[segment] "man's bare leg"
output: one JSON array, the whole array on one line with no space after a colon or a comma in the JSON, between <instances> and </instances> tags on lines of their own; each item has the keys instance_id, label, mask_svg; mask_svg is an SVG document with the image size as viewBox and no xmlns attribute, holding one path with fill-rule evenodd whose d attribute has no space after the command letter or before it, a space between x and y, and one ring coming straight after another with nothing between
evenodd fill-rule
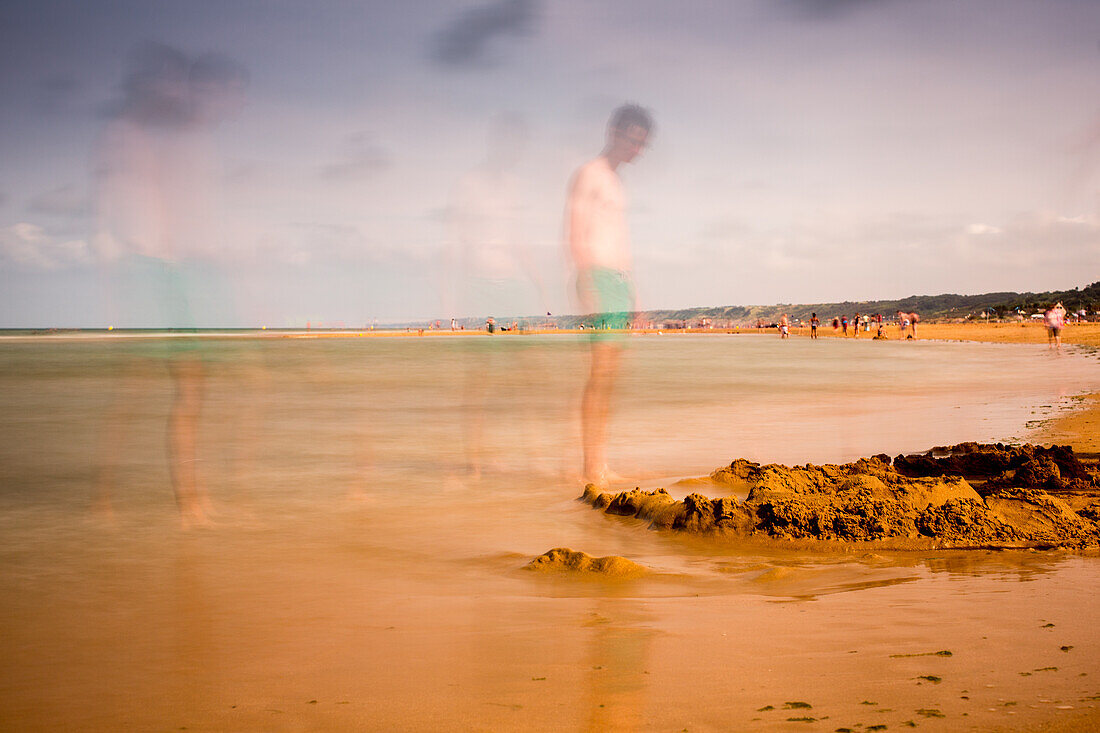
<instances>
[{"instance_id":1,"label":"man's bare leg","mask_svg":"<svg viewBox=\"0 0 1100 733\"><path fill-rule=\"evenodd\" d=\"M182 524L186 528L193 526L209 524L209 500L206 491L197 478L197 438L198 422L203 396L204 376L201 362L194 359L176 361L170 367L176 391L168 423L168 441L169 467Z\"/></svg>"},{"instance_id":2,"label":"man's bare leg","mask_svg":"<svg viewBox=\"0 0 1100 733\"><path fill-rule=\"evenodd\" d=\"M121 462L125 444L129 437L134 408L140 398L136 392L141 380L136 366L132 360L118 366L105 390L109 395L107 407L104 411L104 423L99 435L99 447L96 454L99 461L92 507L93 513L111 522L114 518L113 494L116 486L118 469Z\"/></svg>"},{"instance_id":3,"label":"man's bare leg","mask_svg":"<svg viewBox=\"0 0 1100 733\"><path fill-rule=\"evenodd\" d=\"M493 347L489 345L480 350L467 353L464 372L463 437L465 444L466 473L471 480L476 481L480 480L485 466L487 450L484 439L484 426L490 398L490 387L495 377L493 373L495 366L493 355L489 350Z\"/></svg>"},{"instance_id":4,"label":"man's bare leg","mask_svg":"<svg viewBox=\"0 0 1100 733\"><path fill-rule=\"evenodd\" d=\"M606 457L607 431L610 414L610 402L621 360L621 346L612 343L598 342L591 345L591 371L582 399L582 436L584 455L584 480L590 482L605 485L621 478L609 470Z\"/></svg>"}]
</instances>

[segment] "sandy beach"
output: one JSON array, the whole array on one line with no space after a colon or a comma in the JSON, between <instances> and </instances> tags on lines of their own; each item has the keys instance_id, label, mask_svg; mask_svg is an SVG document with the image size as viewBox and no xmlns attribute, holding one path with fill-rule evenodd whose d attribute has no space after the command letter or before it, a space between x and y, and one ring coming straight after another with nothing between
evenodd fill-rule
<instances>
[{"instance_id":1,"label":"sandy beach","mask_svg":"<svg viewBox=\"0 0 1100 733\"><path fill-rule=\"evenodd\" d=\"M921 339L972 341L994 343L1047 344L1046 328L1040 323L923 323L917 324L917 336ZM1100 323L1068 324L1063 333L1063 345L1100 346ZM823 324L819 329L819 337L844 337L841 332ZM899 330L896 325L886 327L887 339L898 339ZM792 329L792 334L809 336L809 327ZM859 338L872 338L875 332L860 332Z\"/></svg>"},{"instance_id":2,"label":"sandy beach","mask_svg":"<svg viewBox=\"0 0 1100 733\"><path fill-rule=\"evenodd\" d=\"M601 514L578 500L584 487L566 469L584 353L564 336L528 339L517 334L493 339L243 339L210 346L200 449L218 512L211 527L181 531L168 487L163 431L174 387L162 364L132 366L113 347L55 342L0 345L5 421L0 593L5 621L0 728L40 730L706 730L1088 730L1098 724L1100 637L1092 590L1100 580L1096 550L871 550L834 542L723 539L650 530L642 519ZM785 342L716 334L637 339L616 422L623 463L649 466L642 488L668 487L678 498L701 488L687 480L739 457L792 463L849 460L906 445L927 449L967 436L1067 443L1083 454L1096 453L1096 358L1075 345L1059 357L1031 344ZM106 473L96 436L114 424L128 448L113 464L114 489L94 490ZM570 571L530 572L525 566L548 550L568 547L592 556ZM488 449L477 477L462 468L476 434ZM899 392L888 376L903 366L922 380L912 392ZM467 373L500 375L485 393L468 386ZM998 328L938 332L996 339ZM942 372L953 359L967 367L956 382ZM854 355L859 357L859 390L850 389ZM494 351L459 349L473 343L494 343ZM530 393L532 373L544 390Z\"/></svg>"},{"instance_id":3,"label":"sandy beach","mask_svg":"<svg viewBox=\"0 0 1100 733\"><path fill-rule=\"evenodd\" d=\"M466 0L462 2L166 3L17 0L4 4L0 190L0 732L230 731L796 733L1100 731L1100 116L1094 94L1100 2L1012 0L954 3L799 0L684 3Z\"/></svg>"}]
</instances>

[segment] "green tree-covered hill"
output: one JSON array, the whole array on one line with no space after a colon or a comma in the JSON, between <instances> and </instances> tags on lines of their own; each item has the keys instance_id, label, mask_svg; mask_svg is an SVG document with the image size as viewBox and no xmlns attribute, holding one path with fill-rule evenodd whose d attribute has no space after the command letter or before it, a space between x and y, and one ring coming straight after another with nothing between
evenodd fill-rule
<instances>
[{"instance_id":1,"label":"green tree-covered hill","mask_svg":"<svg viewBox=\"0 0 1100 733\"><path fill-rule=\"evenodd\" d=\"M899 310L919 313L923 320L981 319L984 312L988 318L1014 317L1017 312L1030 315L1060 300L1070 313L1084 309L1092 319L1100 309L1100 280L1086 287L1069 290L1034 293L999 292L976 295L949 294L912 296L895 300L851 301L828 303L701 307L672 310L653 310L639 312L640 320L660 325L696 327L706 319L716 327L754 325L759 321L772 325L784 312L793 320L807 321L815 311L823 324L835 317L846 315L878 313L891 318ZM560 328L574 328L592 319L585 316L565 316L553 319Z\"/></svg>"}]
</instances>

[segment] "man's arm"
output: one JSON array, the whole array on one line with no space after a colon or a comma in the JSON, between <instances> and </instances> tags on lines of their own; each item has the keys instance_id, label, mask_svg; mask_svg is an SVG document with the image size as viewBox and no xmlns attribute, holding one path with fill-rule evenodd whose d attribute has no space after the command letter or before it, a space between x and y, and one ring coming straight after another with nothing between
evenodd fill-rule
<instances>
[{"instance_id":1,"label":"man's arm","mask_svg":"<svg viewBox=\"0 0 1100 733\"><path fill-rule=\"evenodd\" d=\"M582 168L574 178L568 193L566 231L570 256L578 279L578 291L581 301L580 305L583 312L588 313L594 310L595 304L591 296L590 290L580 279L587 277L592 258L590 237L592 218L594 210L594 190L591 175L586 168Z\"/></svg>"},{"instance_id":2,"label":"man's arm","mask_svg":"<svg viewBox=\"0 0 1100 733\"><path fill-rule=\"evenodd\" d=\"M589 267L591 261L590 234L594 205L594 191L591 174L583 167L576 175L570 188L567 204L568 211L567 232L569 248L573 263L578 271L583 271Z\"/></svg>"}]
</instances>

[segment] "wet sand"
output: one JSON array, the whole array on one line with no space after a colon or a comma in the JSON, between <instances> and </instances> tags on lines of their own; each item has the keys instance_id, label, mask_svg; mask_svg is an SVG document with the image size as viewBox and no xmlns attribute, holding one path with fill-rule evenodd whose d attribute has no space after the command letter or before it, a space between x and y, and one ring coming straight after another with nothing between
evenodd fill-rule
<instances>
[{"instance_id":1,"label":"wet sand","mask_svg":"<svg viewBox=\"0 0 1100 733\"><path fill-rule=\"evenodd\" d=\"M849 551L837 546L746 541L737 546L649 531L643 521L595 513L576 499L580 484L551 471L538 475L489 465L479 479L413 461L417 447L387 443L367 428L379 452L360 492L343 490L341 439L360 423L316 416L323 407L301 398L330 393L340 400L354 380L336 366L330 372L307 371L282 358L262 381L237 360L209 387L217 419L203 439L224 448L211 469L237 454L215 525L184 533L174 515L157 456L171 384L152 371L139 373L129 449L146 463L123 466L130 488L117 492L113 517L92 510L87 494L75 506L58 486L85 486L95 479L95 465L80 451L93 439L100 401L77 402L69 392L100 386L85 373L49 363L34 380L6 374L6 434L35 436L20 443L1 473L9 491L0 515L0 728L13 730L1094 730L1100 705L1100 557L1091 552L1005 550ZM535 572L523 569L536 557L561 546L593 556L627 558L647 572L624 578ZM1089 445L1078 438L1094 419L1075 412L1037 428L1058 442ZM230 402L219 411L214 397L246 394L245 404L267 404L262 421L242 420ZM371 493L372 485L392 478L402 490L392 494ZM401 406L387 402L366 413L370 423ZM384 473L386 454L402 456L394 478ZM22 501L20 492L35 492L35 501Z\"/></svg>"},{"instance_id":2,"label":"wet sand","mask_svg":"<svg viewBox=\"0 0 1100 733\"><path fill-rule=\"evenodd\" d=\"M345 541L337 552L331 534L283 531L275 548L237 528L233 538L180 538L153 556L85 557L52 576L21 584L19 600L8 603L3 719L6 729L267 730L823 730L903 727L909 721L929 730L1030 730L1046 721L1097 720L1096 558L1005 553L846 557L763 551L718 555L698 544L666 549L690 557L690 575L673 569L645 580L600 582L521 574L526 556L455 558L377 557L368 539ZM330 518L369 528L369 512ZM661 571L659 556L641 559Z\"/></svg>"},{"instance_id":3,"label":"wet sand","mask_svg":"<svg viewBox=\"0 0 1100 733\"><path fill-rule=\"evenodd\" d=\"M1077 398L1077 403L1072 412L1043 424L1035 433L1035 438L1039 440L1072 445L1081 453L1100 453L1100 394L1094 393Z\"/></svg>"}]
</instances>

